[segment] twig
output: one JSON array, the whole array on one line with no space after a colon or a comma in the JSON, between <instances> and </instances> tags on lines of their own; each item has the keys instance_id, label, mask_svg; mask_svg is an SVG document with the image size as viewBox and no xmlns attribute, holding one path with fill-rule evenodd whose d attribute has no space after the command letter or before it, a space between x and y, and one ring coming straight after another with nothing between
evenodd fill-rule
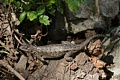
<instances>
[{"instance_id":1,"label":"twig","mask_svg":"<svg viewBox=\"0 0 120 80\"><path fill-rule=\"evenodd\" d=\"M13 72L15 76L19 78L21 80L25 80L19 73L10 66L6 60L0 60L0 67L2 65L3 66L12 72Z\"/></svg>"},{"instance_id":2,"label":"twig","mask_svg":"<svg viewBox=\"0 0 120 80\"><path fill-rule=\"evenodd\" d=\"M29 2L26 2L23 0L20 1L26 4L29 4Z\"/></svg>"},{"instance_id":3,"label":"twig","mask_svg":"<svg viewBox=\"0 0 120 80\"><path fill-rule=\"evenodd\" d=\"M18 37L14 34L15 39L19 42L18 43L22 44L22 43Z\"/></svg>"}]
</instances>

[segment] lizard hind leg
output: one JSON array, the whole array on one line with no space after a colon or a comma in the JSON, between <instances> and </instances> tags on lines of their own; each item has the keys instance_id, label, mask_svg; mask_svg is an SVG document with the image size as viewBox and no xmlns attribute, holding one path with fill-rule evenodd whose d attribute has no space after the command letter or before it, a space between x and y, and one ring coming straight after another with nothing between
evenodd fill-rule
<instances>
[{"instance_id":1,"label":"lizard hind leg","mask_svg":"<svg viewBox=\"0 0 120 80\"><path fill-rule=\"evenodd\" d=\"M66 53L64 57L65 60L69 62L72 62L73 61L73 57L71 56L77 51L70 51Z\"/></svg>"},{"instance_id":2,"label":"lizard hind leg","mask_svg":"<svg viewBox=\"0 0 120 80\"><path fill-rule=\"evenodd\" d=\"M40 57L39 60L44 64L48 65L48 62L43 58L45 57Z\"/></svg>"}]
</instances>

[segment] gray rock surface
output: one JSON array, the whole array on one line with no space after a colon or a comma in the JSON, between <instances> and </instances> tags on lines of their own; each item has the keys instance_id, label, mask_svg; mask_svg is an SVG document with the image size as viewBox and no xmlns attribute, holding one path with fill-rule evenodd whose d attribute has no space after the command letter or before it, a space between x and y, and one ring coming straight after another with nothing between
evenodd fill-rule
<instances>
[{"instance_id":1,"label":"gray rock surface","mask_svg":"<svg viewBox=\"0 0 120 80\"><path fill-rule=\"evenodd\" d=\"M90 11L87 7L88 6L86 6L82 4L81 4L79 9L77 13L75 15L76 18L89 18L91 12Z\"/></svg>"},{"instance_id":2,"label":"gray rock surface","mask_svg":"<svg viewBox=\"0 0 120 80\"><path fill-rule=\"evenodd\" d=\"M80 7L77 13L71 12L68 8L66 3L65 8L65 12L67 19L72 21L73 20L77 20L81 18L89 18L91 13L91 12L87 7L87 6L81 3L80 6Z\"/></svg>"},{"instance_id":3,"label":"gray rock surface","mask_svg":"<svg viewBox=\"0 0 120 80\"><path fill-rule=\"evenodd\" d=\"M92 18L91 20L90 18L82 22L75 23L71 23L72 33L76 34L76 33L87 30L88 29L101 28L105 28L106 26L105 21L101 18L95 18L94 16L95 19ZM77 21L76 20L76 22L77 22Z\"/></svg>"},{"instance_id":4,"label":"gray rock surface","mask_svg":"<svg viewBox=\"0 0 120 80\"><path fill-rule=\"evenodd\" d=\"M114 18L118 13L119 11L119 4L118 0L99 0L100 4L100 10L103 16L108 17Z\"/></svg>"},{"instance_id":5,"label":"gray rock surface","mask_svg":"<svg viewBox=\"0 0 120 80\"><path fill-rule=\"evenodd\" d=\"M120 38L119 40L116 44L113 50L110 54L112 55L114 59L113 60L115 67L114 67L110 69L108 69L114 73L114 74L112 78L110 79L113 80L120 80Z\"/></svg>"}]
</instances>

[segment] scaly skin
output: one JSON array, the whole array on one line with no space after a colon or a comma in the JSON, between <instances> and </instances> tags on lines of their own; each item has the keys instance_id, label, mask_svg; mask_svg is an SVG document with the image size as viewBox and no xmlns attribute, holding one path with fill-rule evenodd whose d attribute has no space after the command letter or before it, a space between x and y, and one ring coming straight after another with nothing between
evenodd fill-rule
<instances>
[{"instance_id":1,"label":"scaly skin","mask_svg":"<svg viewBox=\"0 0 120 80\"><path fill-rule=\"evenodd\" d=\"M20 49L26 52L31 52L29 53L35 54L35 55L38 59L42 59L43 60L45 58L58 58L64 56L64 57L67 61L71 61L72 59L70 56L74 54L75 52L79 51L84 47L93 39L97 37L104 37L105 35L98 34L96 35L95 35L87 39L83 42L80 44L54 44L42 46L35 46L27 44L22 44L24 45L20 46Z\"/></svg>"}]
</instances>

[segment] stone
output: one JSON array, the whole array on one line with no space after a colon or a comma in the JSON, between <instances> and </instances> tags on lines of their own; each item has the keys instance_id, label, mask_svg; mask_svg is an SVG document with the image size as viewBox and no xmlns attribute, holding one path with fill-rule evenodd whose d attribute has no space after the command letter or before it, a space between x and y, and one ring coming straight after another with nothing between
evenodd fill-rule
<instances>
[{"instance_id":1,"label":"stone","mask_svg":"<svg viewBox=\"0 0 120 80\"><path fill-rule=\"evenodd\" d=\"M100 3L99 7L100 5L100 10L102 15L106 17L110 17L113 18L118 14L119 10L119 4L118 0L99 0Z\"/></svg>"},{"instance_id":2,"label":"stone","mask_svg":"<svg viewBox=\"0 0 120 80\"><path fill-rule=\"evenodd\" d=\"M105 22L101 17L96 19L96 17L91 18L90 20L90 18L82 22L78 22L78 21L75 23L71 22L71 30L72 28L71 32L75 34L79 32L84 31L89 29L100 28L105 28L106 26Z\"/></svg>"}]
</instances>

